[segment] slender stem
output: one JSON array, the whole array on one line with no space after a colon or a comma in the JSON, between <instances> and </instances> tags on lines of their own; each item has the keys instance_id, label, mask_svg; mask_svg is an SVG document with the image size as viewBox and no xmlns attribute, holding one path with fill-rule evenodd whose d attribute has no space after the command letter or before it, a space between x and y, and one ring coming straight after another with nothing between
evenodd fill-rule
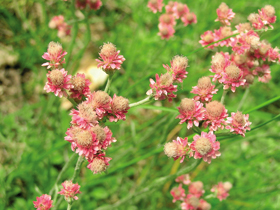
<instances>
[{"instance_id":1,"label":"slender stem","mask_svg":"<svg viewBox=\"0 0 280 210\"><path fill-rule=\"evenodd\" d=\"M130 104L129 103L129 107L132 107L140 105L145 103L149 101L151 97L152 96L148 96L148 97L140 101Z\"/></svg>"},{"instance_id":2,"label":"slender stem","mask_svg":"<svg viewBox=\"0 0 280 210\"><path fill-rule=\"evenodd\" d=\"M67 169L69 168L70 164L76 155L75 152L66 163L63 167L59 174L58 175L54 185L51 190L50 189L49 195L51 195L55 189L55 185L56 187L59 181L60 181L62 176Z\"/></svg>"},{"instance_id":3,"label":"slender stem","mask_svg":"<svg viewBox=\"0 0 280 210\"><path fill-rule=\"evenodd\" d=\"M74 107L77 107L78 104L74 101L75 100L71 98L67 92L67 99L71 102Z\"/></svg>"},{"instance_id":4,"label":"slender stem","mask_svg":"<svg viewBox=\"0 0 280 210\"><path fill-rule=\"evenodd\" d=\"M223 92L222 98L221 99L221 103L224 104L225 97L228 91L224 89Z\"/></svg>"},{"instance_id":5,"label":"slender stem","mask_svg":"<svg viewBox=\"0 0 280 210\"><path fill-rule=\"evenodd\" d=\"M72 205L69 203L68 202L67 210L71 210Z\"/></svg>"},{"instance_id":6,"label":"slender stem","mask_svg":"<svg viewBox=\"0 0 280 210\"><path fill-rule=\"evenodd\" d=\"M79 173L80 172L80 168L84 160L84 157L83 156L79 156L79 157L76 164L74 172L72 179L73 183L76 177Z\"/></svg>"},{"instance_id":7,"label":"slender stem","mask_svg":"<svg viewBox=\"0 0 280 210\"><path fill-rule=\"evenodd\" d=\"M249 93L249 87L247 88L246 89L242 98L238 106L237 110L240 110L242 107Z\"/></svg>"},{"instance_id":8,"label":"slender stem","mask_svg":"<svg viewBox=\"0 0 280 210\"><path fill-rule=\"evenodd\" d=\"M112 76L109 75L108 78L105 89L104 88L104 92L106 92L106 94L109 90L110 85L112 81Z\"/></svg>"},{"instance_id":9,"label":"slender stem","mask_svg":"<svg viewBox=\"0 0 280 210\"><path fill-rule=\"evenodd\" d=\"M53 209L54 210L56 210L58 208L62 201L64 197L65 196L61 196L58 200Z\"/></svg>"}]
</instances>

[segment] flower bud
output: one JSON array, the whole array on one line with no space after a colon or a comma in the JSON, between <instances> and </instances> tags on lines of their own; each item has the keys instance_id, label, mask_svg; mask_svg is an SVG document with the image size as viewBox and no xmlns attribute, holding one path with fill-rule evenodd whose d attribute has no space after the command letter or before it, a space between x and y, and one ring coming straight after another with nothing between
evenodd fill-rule
<instances>
[{"instance_id":1,"label":"flower bud","mask_svg":"<svg viewBox=\"0 0 280 210\"><path fill-rule=\"evenodd\" d=\"M263 9L266 15L271 18L271 17L275 16L275 11L274 7L270 5L266 5Z\"/></svg>"},{"instance_id":2,"label":"flower bud","mask_svg":"<svg viewBox=\"0 0 280 210\"><path fill-rule=\"evenodd\" d=\"M117 50L114 44L110 43L104 43L104 44L101 49L100 54L104 55L105 57L109 57L113 55L115 55Z\"/></svg>"},{"instance_id":3,"label":"flower bud","mask_svg":"<svg viewBox=\"0 0 280 210\"><path fill-rule=\"evenodd\" d=\"M164 153L170 158L174 158L178 156L179 156L178 151L178 144L177 144L174 142L169 142L165 144L164 147Z\"/></svg>"}]
</instances>

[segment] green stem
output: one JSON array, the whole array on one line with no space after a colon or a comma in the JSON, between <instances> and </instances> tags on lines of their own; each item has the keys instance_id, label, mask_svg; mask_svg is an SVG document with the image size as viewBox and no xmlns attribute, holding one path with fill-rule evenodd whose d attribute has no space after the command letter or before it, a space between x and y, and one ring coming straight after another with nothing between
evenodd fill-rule
<instances>
[{"instance_id":1,"label":"green stem","mask_svg":"<svg viewBox=\"0 0 280 210\"><path fill-rule=\"evenodd\" d=\"M240 110L242 107L249 93L249 87L247 88L246 89L242 98L238 106L237 110Z\"/></svg>"},{"instance_id":2,"label":"green stem","mask_svg":"<svg viewBox=\"0 0 280 210\"><path fill-rule=\"evenodd\" d=\"M80 168L84 160L84 157L83 156L79 156L79 157L76 164L73 176L71 180L72 180L73 183L76 177L79 173L80 172Z\"/></svg>"},{"instance_id":3,"label":"green stem","mask_svg":"<svg viewBox=\"0 0 280 210\"><path fill-rule=\"evenodd\" d=\"M67 99L71 102L74 107L77 107L78 104L74 101L74 99L70 97L68 93L67 94Z\"/></svg>"},{"instance_id":4,"label":"green stem","mask_svg":"<svg viewBox=\"0 0 280 210\"><path fill-rule=\"evenodd\" d=\"M224 104L225 97L228 91L224 89L223 92L222 98L221 99L221 103Z\"/></svg>"},{"instance_id":5,"label":"green stem","mask_svg":"<svg viewBox=\"0 0 280 210\"><path fill-rule=\"evenodd\" d=\"M109 75L108 78L105 89L104 88L104 92L108 93L112 80L112 76Z\"/></svg>"},{"instance_id":6,"label":"green stem","mask_svg":"<svg viewBox=\"0 0 280 210\"><path fill-rule=\"evenodd\" d=\"M151 97L152 96L148 96L148 97L140 101L130 104L129 103L129 107L132 107L140 105L145 103L149 101Z\"/></svg>"},{"instance_id":7,"label":"green stem","mask_svg":"<svg viewBox=\"0 0 280 210\"><path fill-rule=\"evenodd\" d=\"M68 202L67 210L71 210L72 205L69 203Z\"/></svg>"}]
</instances>

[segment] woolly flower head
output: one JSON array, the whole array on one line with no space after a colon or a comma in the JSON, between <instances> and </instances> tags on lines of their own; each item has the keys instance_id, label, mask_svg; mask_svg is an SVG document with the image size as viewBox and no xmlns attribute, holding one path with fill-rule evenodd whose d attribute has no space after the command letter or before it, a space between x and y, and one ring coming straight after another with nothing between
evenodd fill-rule
<instances>
[{"instance_id":1,"label":"woolly flower head","mask_svg":"<svg viewBox=\"0 0 280 210\"><path fill-rule=\"evenodd\" d=\"M181 209L184 210L190 210L194 209L193 210L197 209L200 203L198 198L195 196L191 194L188 194L184 200L184 201L181 205Z\"/></svg>"},{"instance_id":2,"label":"woolly flower head","mask_svg":"<svg viewBox=\"0 0 280 210\"><path fill-rule=\"evenodd\" d=\"M180 3L178 2L174 2L173 12L174 15L177 19L180 18L185 14L189 13L189 9L186 4Z\"/></svg>"},{"instance_id":3,"label":"woolly flower head","mask_svg":"<svg viewBox=\"0 0 280 210\"><path fill-rule=\"evenodd\" d=\"M176 22L174 16L170 14L164 13L166 14L162 14L159 18L159 21L162 26L167 25L168 27L168 25L172 26L176 25Z\"/></svg>"},{"instance_id":4,"label":"woolly flower head","mask_svg":"<svg viewBox=\"0 0 280 210\"><path fill-rule=\"evenodd\" d=\"M67 71L66 71L63 69L54 69L56 70L49 71L47 74L47 81L45 86L44 87L44 91L45 89L47 93L52 92L57 96L58 96L61 98L63 96L67 97L67 94L65 90L68 90L74 86L71 83L71 75L67 75Z\"/></svg>"},{"instance_id":5,"label":"woolly flower head","mask_svg":"<svg viewBox=\"0 0 280 210\"><path fill-rule=\"evenodd\" d=\"M235 14L236 13L233 13L232 9L231 9L223 2L222 2L219 7L216 11L217 11L218 18L214 21L219 21L224 25L230 25L230 21L234 18Z\"/></svg>"},{"instance_id":6,"label":"woolly flower head","mask_svg":"<svg viewBox=\"0 0 280 210\"><path fill-rule=\"evenodd\" d=\"M200 181L195 181L197 182L192 182L189 186L189 193L197 197L198 198L200 198L205 191L203 189L203 183Z\"/></svg>"},{"instance_id":7,"label":"woolly flower head","mask_svg":"<svg viewBox=\"0 0 280 210\"><path fill-rule=\"evenodd\" d=\"M187 57L183 56L176 55L170 62L171 63L171 67L170 67L167 65L163 65L164 68L170 73L171 73L173 78L174 82L177 82L182 83L183 81L187 76L188 72L187 73L186 69L188 66L188 61Z\"/></svg>"},{"instance_id":8,"label":"woolly flower head","mask_svg":"<svg viewBox=\"0 0 280 210\"><path fill-rule=\"evenodd\" d=\"M244 137L246 132L246 130L250 130L251 121L250 123L249 120L248 121L249 116L248 114L244 115L240 112L238 111L235 113L231 113L231 117L228 117L226 122L227 122L228 126L227 124L226 129L228 129L232 132L238 134L239 134Z\"/></svg>"},{"instance_id":9,"label":"woolly flower head","mask_svg":"<svg viewBox=\"0 0 280 210\"><path fill-rule=\"evenodd\" d=\"M228 53L218 52L213 56L212 57L212 62L211 60L212 66L211 64L211 69L208 69L212 72L215 73L214 78L213 76L213 81L215 81L222 77L223 72L224 72L226 67L230 65L230 57Z\"/></svg>"},{"instance_id":10,"label":"woolly flower head","mask_svg":"<svg viewBox=\"0 0 280 210\"><path fill-rule=\"evenodd\" d=\"M41 195L43 196L37 197L36 196L36 201L33 201L34 207L38 209L36 210L49 210L52 206L53 208L52 203L53 201L51 200L51 196L46 194Z\"/></svg>"},{"instance_id":11,"label":"woolly flower head","mask_svg":"<svg viewBox=\"0 0 280 210\"><path fill-rule=\"evenodd\" d=\"M265 83L268 83L271 79L271 73L269 65L265 64L261 65L263 66L255 67L257 68L253 70L253 75L259 76L258 77L258 81Z\"/></svg>"},{"instance_id":12,"label":"woolly flower head","mask_svg":"<svg viewBox=\"0 0 280 210\"><path fill-rule=\"evenodd\" d=\"M211 159L215 159L217 157L221 155L222 154L218 151L220 148L220 143L218 142L216 142L216 136L210 131L209 133L203 132L202 131L201 136L197 135L196 134L193 138L194 141L191 143L190 147L193 152L194 150L194 158L197 159L203 158L204 161L209 163L210 164L211 163ZM191 153L191 156L193 156L193 153Z\"/></svg>"},{"instance_id":13,"label":"woolly flower head","mask_svg":"<svg viewBox=\"0 0 280 210\"><path fill-rule=\"evenodd\" d=\"M89 95L87 99L87 102L92 108L96 113L99 119L103 119L103 117L107 116L111 109L110 104L112 100L112 99L106 92L102 91L99 90L99 91L94 92Z\"/></svg>"},{"instance_id":14,"label":"woolly flower head","mask_svg":"<svg viewBox=\"0 0 280 210\"><path fill-rule=\"evenodd\" d=\"M90 90L89 85L92 83L87 79L85 79L85 75L83 74L79 74L79 72L76 76L72 77L71 82L73 86L74 87L70 89L71 95L70 97L72 98L76 98L80 100L82 99L82 96L88 96L90 94Z\"/></svg>"},{"instance_id":15,"label":"woolly flower head","mask_svg":"<svg viewBox=\"0 0 280 210\"><path fill-rule=\"evenodd\" d=\"M58 68L60 66L64 63L65 63L65 59L64 56L68 53L64 51L63 50L62 45L58 43L54 42L50 42L48 46L47 52L41 57L49 61L41 65L43 66L47 66L48 69L52 67L54 68Z\"/></svg>"},{"instance_id":16,"label":"woolly flower head","mask_svg":"<svg viewBox=\"0 0 280 210\"><path fill-rule=\"evenodd\" d=\"M182 100L179 107L178 108L180 115L175 118L177 118L181 119L180 124L187 122L187 128L190 129L193 125L194 124L197 128L199 125L199 121L203 120L204 118L204 113L205 111L203 107L203 104L198 101L194 101L193 99L190 99L186 98Z\"/></svg>"},{"instance_id":17,"label":"woolly flower head","mask_svg":"<svg viewBox=\"0 0 280 210\"><path fill-rule=\"evenodd\" d=\"M157 13L157 11L162 12L162 7L164 6L163 1L164 0L150 0L148 3L147 7L149 7L152 11L153 13Z\"/></svg>"},{"instance_id":18,"label":"woolly flower head","mask_svg":"<svg viewBox=\"0 0 280 210\"><path fill-rule=\"evenodd\" d=\"M109 162L112 158L107 157L106 158L104 153L100 153L102 154L99 154L92 158L87 161L89 161L89 165L88 163L87 168L91 170L94 174L104 172L107 168L109 166Z\"/></svg>"},{"instance_id":19,"label":"woolly flower head","mask_svg":"<svg viewBox=\"0 0 280 210\"><path fill-rule=\"evenodd\" d=\"M198 210L210 210L211 209L211 205L204 200L202 199L200 199L199 202Z\"/></svg>"},{"instance_id":20,"label":"woolly flower head","mask_svg":"<svg viewBox=\"0 0 280 210\"><path fill-rule=\"evenodd\" d=\"M177 182L181 182L186 185L189 185L191 183L190 179L190 175L189 174L186 174L182 175L176 178L175 181Z\"/></svg>"},{"instance_id":21,"label":"woolly flower head","mask_svg":"<svg viewBox=\"0 0 280 210\"><path fill-rule=\"evenodd\" d=\"M100 66L106 73L110 74L114 72L114 70L122 68L121 67L121 65L125 59L122 55L119 55L120 51L119 49L117 52L116 46L111 43L104 43L104 44L101 48L101 50L99 54L100 56L100 58L95 60L100 64L97 65L98 69Z\"/></svg>"},{"instance_id":22,"label":"woolly flower head","mask_svg":"<svg viewBox=\"0 0 280 210\"><path fill-rule=\"evenodd\" d=\"M128 111L129 107L129 103L128 99L125 98L121 96L116 96L116 94L115 93L111 102L111 109L109 117L109 121L111 122L115 121L116 122L119 120L126 120L126 116L125 115Z\"/></svg>"},{"instance_id":23,"label":"woolly flower head","mask_svg":"<svg viewBox=\"0 0 280 210\"><path fill-rule=\"evenodd\" d=\"M198 42L203 46L205 46L212 43L213 42L218 41L219 38L211 31L206 31L203 35L199 36L201 37L201 40ZM210 45L209 47L208 45L208 48L213 49L214 47L214 45Z\"/></svg>"},{"instance_id":24,"label":"woolly flower head","mask_svg":"<svg viewBox=\"0 0 280 210\"><path fill-rule=\"evenodd\" d=\"M192 12L191 12L184 14L181 18L181 19L184 24L184 26L187 26L188 25L197 23L197 19L196 15Z\"/></svg>"},{"instance_id":25,"label":"woolly flower head","mask_svg":"<svg viewBox=\"0 0 280 210\"><path fill-rule=\"evenodd\" d=\"M188 138L187 137L183 139L179 137L177 137L177 139L172 141L165 144L164 149L164 153L170 158L174 158L172 159L176 160L181 157L180 163L182 163L183 162L185 157L189 152Z\"/></svg>"},{"instance_id":26,"label":"woolly flower head","mask_svg":"<svg viewBox=\"0 0 280 210\"><path fill-rule=\"evenodd\" d=\"M65 201L66 199L69 203L71 200L71 199L78 200L78 196L77 198L76 194L80 194L81 192L79 191L80 187L79 184L73 184L72 181L67 180L62 183L63 189L59 192L57 193L65 196Z\"/></svg>"},{"instance_id":27,"label":"woolly flower head","mask_svg":"<svg viewBox=\"0 0 280 210\"><path fill-rule=\"evenodd\" d=\"M270 26L272 28L273 28L272 23L275 23L276 19L275 13L275 9L274 7L270 5L266 5L265 7L260 10L259 9L259 14L261 19L264 24Z\"/></svg>"},{"instance_id":28,"label":"woolly flower head","mask_svg":"<svg viewBox=\"0 0 280 210\"><path fill-rule=\"evenodd\" d=\"M178 200L183 200L186 195L185 192L186 191L182 188L182 184L181 184L177 187L172 188L172 191L171 189L170 193L173 197L172 203L173 202L174 203Z\"/></svg>"},{"instance_id":29,"label":"woolly flower head","mask_svg":"<svg viewBox=\"0 0 280 210\"><path fill-rule=\"evenodd\" d=\"M166 25L160 24L158 25L159 31L158 35L161 36L161 39L168 39L174 36L175 31L172 25Z\"/></svg>"},{"instance_id":30,"label":"woolly flower head","mask_svg":"<svg viewBox=\"0 0 280 210\"><path fill-rule=\"evenodd\" d=\"M211 192L214 192L217 198L221 201L225 199L229 196L229 193L228 193L231 188L232 188L232 184L229 182L224 182L226 183L219 182L218 185L213 186L211 190Z\"/></svg>"},{"instance_id":31,"label":"woolly flower head","mask_svg":"<svg viewBox=\"0 0 280 210\"><path fill-rule=\"evenodd\" d=\"M224 105L217 101L213 101L207 104L206 105L206 114L205 116L206 120L204 123L204 127L206 127L209 125L210 125L209 129L212 131L216 131L219 128L223 129L224 128L224 124L226 124L225 118L228 116L227 111L224 106Z\"/></svg>"}]
</instances>

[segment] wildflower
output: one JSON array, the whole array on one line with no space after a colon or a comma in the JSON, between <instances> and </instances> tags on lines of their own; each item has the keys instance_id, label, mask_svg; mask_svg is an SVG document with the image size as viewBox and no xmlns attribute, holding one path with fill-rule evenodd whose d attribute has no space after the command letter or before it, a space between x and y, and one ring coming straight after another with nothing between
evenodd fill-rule
<instances>
[{"instance_id":1,"label":"wildflower","mask_svg":"<svg viewBox=\"0 0 280 210\"><path fill-rule=\"evenodd\" d=\"M197 210L210 210L211 209L211 205L204 200L202 199L199 200L199 206L198 204Z\"/></svg>"},{"instance_id":2,"label":"wildflower","mask_svg":"<svg viewBox=\"0 0 280 210\"><path fill-rule=\"evenodd\" d=\"M232 188L232 184L229 182L224 182L226 183L219 182L218 185L216 185L212 187L211 192L214 192L218 199L221 201L225 199L229 196L229 193L228 193L231 188Z\"/></svg>"},{"instance_id":3,"label":"wildflower","mask_svg":"<svg viewBox=\"0 0 280 210\"><path fill-rule=\"evenodd\" d=\"M184 138L177 137L177 140L174 140L171 142L166 143L164 147L164 151L166 155L170 158L172 158L175 160L176 160L181 157L180 163L182 163L184 160L186 155L188 154L189 150L188 139L187 137L183 139Z\"/></svg>"},{"instance_id":4,"label":"wildflower","mask_svg":"<svg viewBox=\"0 0 280 210\"><path fill-rule=\"evenodd\" d=\"M214 21L219 21L224 25L230 25L230 21L234 18L235 14L236 13L233 13L232 9L228 9L230 8L223 2L222 2L216 11L217 13L218 18Z\"/></svg>"},{"instance_id":5,"label":"wildflower","mask_svg":"<svg viewBox=\"0 0 280 210\"><path fill-rule=\"evenodd\" d=\"M224 124L226 124L225 118L228 116L227 111L224 106L224 105L217 101L213 101L207 104L206 105L206 110L205 117L206 121L204 123L204 127L206 127L209 125L210 125L209 129L211 130L209 131L215 131L219 128L223 129L224 128Z\"/></svg>"},{"instance_id":6,"label":"wildflower","mask_svg":"<svg viewBox=\"0 0 280 210\"><path fill-rule=\"evenodd\" d=\"M63 64L64 62L65 64L65 60L64 56L68 53L64 51L63 50L62 46L58 43L52 42L50 42L48 46L47 52L45 53L44 54L42 57L43 58L51 62L47 62L41 65L43 66L47 66L47 70L48 69L52 67L57 68Z\"/></svg>"},{"instance_id":7,"label":"wildflower","mask_svg":"<svg viewBox=\"0 0 280 210\"><path fill-rule=\"evenodd\" d=\"M116 122L119 120L125 120L126 118L125 114L128 112L129 107L129 103L128 99L125 98L121 96L116 96L116 94L114 94L113 99L111 102L111 109L112 115L109 116L109 121L111 122L115 121Z\"/></svg>"},{"instance_id":8,"label":"wildflower","mask_svg":"<svg viewBox=\"0 0 280 210\"><path fill-rule=\"evenodd\" d=\"M250 130L251 121L250 123L248 119L249 117L248 113L247 115L243 115L241 112L237 111L236 113L231 113L231 117L228 117L226 122L227 122L226 130L227 129L228 129L232 132L238 134L239 134L244 137L245 137L246 130Z\"/></svg>"},{"instance_id":9,"label":"wildflower","mask_svg":"<svg viewBox=\"0 0 280 210\"><path fill-rule=\"evenodd\" d=\"M194 100L203 102L203 103L207 102L211 102L212 100L213 94L216 94L218 90L219 89L215 89L215 85L212 85L211 81L209 77L203 77L198 80L197 86L192 87L192 89L191 93L197 94L198 95L194 97Z\"/></svg>"},{"instance_id":10,"label":"wildflower","mask_svg":"<svg viewBox=\"0 0 280 210\"><path fill-rule=\"evenodd\" d=\"M269 53L273 52L273 49L272 49L270 44L265 40L262 40L260 43L260 45L258 49L254 50L254 57L259 58L257 59L262 59L264 61L267 59L269 59ZM278 57L277 54L278 53L274 53L272 57L273 59L274 57L274 61L276 61ZM270 55L272 55L271 53Z\"/></svg>"},{"instance_id":11,"label":"wildflower","mask_svg":"<svg viewBox=\"0 0 280 210\"><path fill-rule=\"evenodd\" d=\"M63 96L67 97L67 94L65 90L68 90L73 87L73 86L70 81L71 81L71 75L67 75L67 71L66 71L63 69L54 69L56 70L49 71L47 74L47 81L45 86L44 87L44 91L45 89L47 93L52 92L57 96L58 96L61 98Z\"/></svg>"},{"instance_id":12,"label":"wildflower","mask_svg":"<svg viewBox=\"0 0 280 210\"><path fill-rule=\"evenodd\" d=\"M259 14L261 19L265 25L269 25L272 29L274 27L269 24L275 23L276 20L275 11L274 7L270 5L266 5L265 7L260 10L259 9Z\"/></svg>"},{"instance_id":13,"label":"wildflower","mask_svg":"<svg viewBox=\"0 0 280 210\"><path fill-rule=\"evenodd\" d=\"M220 148L220 142L216 142L216 137L211 130L208 134L206 132L202 132L201 135L202 136L196 135L193 138L194 141L191 143L190 147L192 151L194 151L195 154L191 153L190 157L191 156L194 156L195 159L198 159L203 158L204 161L209 163L210 164L211 163L211 159L215 159L217 157L221 155L222 154L218 151Z\"/></svg>"},{"instance_id":14,"label":"wildflower","mask_svg":"<svg viewBox=\"0 0 280 210\"><path fill-rule=\"evenodd\" d=\"M190 129L193 125L193 124L197 127L199 127L199 121L203 120L204 118L204 112L203 104L198 101L193 101L195 100L191 99L186 98L182 100L179 107L177 107L180 113L180 115L175 118L177 118L181 119L180 124L187 122L187 128Z\"/></svg>"},{"instance_id":15,"label":"wildflower","mask_svg":"<svg viewBox=\"0 0 280 210\"><path fill-rule=\"evenodd\" d=\"M230 65L230 57L228 53L218 52L213 56L212 57L212 62L211 60L212 66L211 64L211 69L208 69L212 72L216 74L213 77L213 81L215 81L221 78L226 67Z\"/></svg>"},{"instance_id":16,"label":"wildflower","mask_svg":"<svg viewBox=\"0 0 280 210\"><path fill-rule=\"evenodd\" d=\"M37 197L36 196L36 201L33 201L34 207L38 209L36 210L49 210L52 206L53 208L52 203L53 201L51 200L51 196L46 194L41 195L43 196Z\"/></svg>"},{"instance_id":17,"label":"wildflower","mask_svg":"<svg viewBox=\"0 0 280 210\"><path fill-rule=\"evenodd\" d=\"M182 184L181 184L177 187L172 188L172 190L170 192L173 197L173 198L172 202L174 203L178 200L183 200L186 195L185 196L185 191L182 187Z\"/></svg>"},{"instance_id":18,"label":"wildflower","mask_svg":"<svg viewBox=\"0 0 280 210\"><path fill-rule=\"evenodd\" d=\"M188 194L186 198L185 198L183 203L181 205L182 210L193 210L197 209L197 206L198 208L200 201L199 203L199 199L195 196L191 194Z\"/></svg>"},{"instance_id":19,"label":"wildflower","mask_svg":"<svg viewBox=\"0 0 280 210\"><path fill-rule=\"evenodd\" d=\"M271 79L271 73L269 65L265 64L261 65L263 66L257 67L253 70L253 75L259 76L258 77L258 81L265 83L268 83Z\"/></svg>"},{"instance_id":20,"label":"wildflower","mask_svg":"<svg viewBox=\"0 0 280 210\"><path fill-rule=\"evenodd\" d=\"M188 25L197 23L197 19L196 15L192 12L191 12L184 14L181 18L181 19L184 24L184 26L187 26Z\"/></svg>"},{"instance_id":21,"label":"wildflower","mask_svg":"<svg viewBox=\"0 0 280 210\"><path fill-rule=\"evenodd\" d=\"M163 2L163 0L151 0L149 1L147 6L151 9L153 13L157 13L157 11L162 12L162 7L165 5L161 2Z\"/></svg>"},{"instance_id":22,"label":"wildflower","mask_svg":"<svg viewBox=\"0 0 280 210\"><path fill-rule=\"evenodd\" d=\"M246 33L240 34L240 36L232 42L232 50L237 53L239 54L243 54L249 51L250 49L255 50L259 48L261 44L260 45L259 39L260 39L258 34L252 30Z\"/></svg>"},{"instance_id":23,"label":"wildflower","mask_svg":"<svg viewBox=\"0 0 280 210\"><path fill-rule=\"evenodd\" d=\"M162 26L168 26L168 25L172 26L176 25L176 22L174 16L170 14L163 14L159 17L159 21Z\"/></svg>"},{"instance_id":24,"label":"wildflower","mask_svg":"<svg viewBox=\"0 0 280 210\"><path fill-rule=\"evenodd\" d=\"M264 28L264 24L259 15L260 14L252 13L248 16L248 17L247 19L251 22L252 26L256 29L260 29Z\"/></svg>"},{"instance_id":25,"label":"wildflower","mask_svg":"<svg viewBox=\"0 0 280 210\"><path fill-rule=\"evenodd\" d=\"M87 160L89 161L89 164L87 166L87 168L91 170L94 174L104 172L107 168L109 166L109 162L112 158L107 157L106 158L104 153L101 153L96 155L92 158Z\"/></svg>"},{"instance_id":26,"label":"wildflower","mask_svg":"<svg viewBox=\"0 0 280 210\"><path fill-rule=\"evenodd\" d=\"M62 15L58 15L60 16L54 16L49 23L49 28L54 29L58 29L58 27L62 25L64 22L64 16Z\"/></svg>"},{"instance_id":27,"label":"wildflower","mask_svg":"<svg viewBox=\"0 0 280 210\"><path fill-rule=\"evenodd\" d=\"M189 185L191 183L189 174L184 174L186 175L182 175L180 176L175 179L176 182L181 182L186 185Z\"/></svg>"},{"instance_id":28,"label":"wildflower","mask_svg":"<svg viewBox=\"0 0 280 210\"><path fill-rule=\"evenodd\" d=\"M168 66L163 64L163 66L170 74L171 72L174 82L178 82L182 83L183 81L187 76L188 72L187 73L186 69L188 65L188 61L187 57L183 56L176 55L170 62L171 63L171 67Z\"/></svg>"},{"instance_id":29,"label":"wildflower","mask_svg":"<svg viewBox=\"0 0 280 210\"><path fill-rule=\"evenodd\" d=\"M220 29L219 30L215 30L215 36L216 36L218 40L223 39L227 37L232 35L234 33L231 30L231 28L227 26L223 26L225 27L220 27ZM229 38L227 39L214 44L214 46L228 46L226 47L230 46L231 43L233 39Z\"/></svg>"},{"instance_id":30,"label":"wildflower","mask_svg":"<svg viewBox=\"0 0 280 210\"><path fill-rule=\"evenodd\" d=\"M273 50L273 48L269 48L268 53L268 61L274 62L279 61L280 61L280 57L279 50L276 46Z\"/></svg>"},{"instance_id":31,"label":"wildflower","mask_svg":"<svg viewBox=\"0 0 280 210\"><path fill-rule=\"evenodd\" d=\"M87 79L85 79L85 75L83 74L79 74L79 72L76 76L72 77L71 82L73 86L74 87L70 89L71 94L72 93L70 97L72 98L76 98L80 100L82 99L82 96L88 96L90 94L90 90L89 85L92 83Z\"/></svg>"},{"instance_id":32,"label":"wildflower","mask_svg":"<svg viewBox=\"0 0 280 210\"><path fill-rule=\"evenodd\" d=\"M101 9L99 8L103 5L102 4L101 0L88 0L87 2L90 8L91 9L96 10Z\"/></svg>"},{"instance_id":33,"label":"wildflower","mask_svg":"<svg viewBox=\"0 0 280 210\"><path fill-rule=\"evenodd\" d=\"M171 14L173 14L175 3L174 1L169 1L167 5L165 7L166 13Z\"/></svg>"},{"instance_id":34,"label":"wildflower","mask_svg":"<svg viewBox=\"0 0 280 210\"><path fill-rule=\"evenodd\" d=\"M237 28L238 33L242 33L241 32L245 33L251 30L252 30L252 28L250 24L251 23L241 23L235 26L236 30Z\"/></svg>"},{"instance_id":35,"label":"wildflower","mask_svg":"<svg viewBox=\"0 0 280 210\"><path fill-rule=\"evenodd\" d=\"M67 180L62 183L63 189L59 192L57 193L65 196L65 201L66 199L69 203L73 197L74 200L78 200L78 196L77 198L76 194L80 194L81 192L79 191L80 187L79 184L73 184L72 181Z\"/></svg>"},{"instance_id":36,"label":"wildflower","mask_svg":"<svg viewBox=\"0 0 280 210\"><path fill-rule=\"evenodd\" d=\"M253 84L254 80L255 77L251 74L249 74L245 76L246 83L244 84L247 85Z\"/></svg>"},{"instance_id":37,"label":"wildflower","mask_svg":"<svg viewBox=\"0 0 280 210\"><path fill-rule=\"evenodd\" d=\"M199 36L201 37L201 40L198 42L203 46L204 46L211 44L213 42L218 41L218 37L211 31L206 31L203 35ZM213 49L214 47L214 45L209 45L211 46L208 46L208 48Z\"/></svg>"},{"instance_id":38,"label":"wildflower","mask_svg":"<svg viewBox=\"0 0 280 210\"><path fill-rule=\"evenodd\" d=\"M203 183L200 181L195 181L197 182L192 182L189 186L189 193L197 197L198 198L200 198L205 191L203 189Z\"/></svg>"},{"instance_id":39,"label":"wildflower","mask_svg":"<svg viewBox=\"0 0 280 210\"><path fill-rule=\"evenodd\" d=\"M154 95L156 101L157 100L163 100L167 98L170 103L173 100L171 99L176 97L176 95L172 92L176 92L177 90L177 85L173 85L173 81L172 77L169 73L165 73L167 74L164 74L159 77L158 73L157 75L156 73L156 82L152 79L150 79L150 87L153 89L148 90L146 94L150 96Z\"/></svg>"},{"instance_id":40,"label":"wildflower","mask_svg":"<svg viewBox=\"0 0 280 210\"><path fill-rule=\"evenodd\" d=\"M178 3L179 2L174 2L173 12L174 15L177 19L182 17L185 14L189 13L189 9L186 4Z\"/></svg>"},{"instance_id":41,"label":"wildflower","mask_svg":"<svg viewBox=\"0 0 280 210\"><path fill-rule=\"evenodd\" d=\"M120 69L121 65L125 59L122 55L119 55L120 51L119 49L117 52L116 46L111 43L104 43L104 44L101 48L101 50L99 54L100 56L100 58L95 60L100 64L97 65L98 69L100 67L108 74L112 73L116 69Z\"/></svg>"},{"instance_id":42,"label":"wildflower","mask_svg":"<svg viewBox=\"0 0 280 210\"><path fill-rule=\"evenodd\" d=\"M159 27L159 31L158 35L161 36L161 39L169 39L169 38L174 36L175 31L173 27L170 25L165 25L159 24L158 27Z\"/></svg>"}]
</instances>

